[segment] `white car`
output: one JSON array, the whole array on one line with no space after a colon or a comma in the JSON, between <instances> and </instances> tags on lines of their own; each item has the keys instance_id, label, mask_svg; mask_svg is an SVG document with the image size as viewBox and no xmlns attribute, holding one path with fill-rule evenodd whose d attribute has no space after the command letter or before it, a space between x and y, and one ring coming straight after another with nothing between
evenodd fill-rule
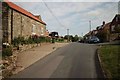
<instances>
[{"instance_id":1,"label":"white car","mask_svg":"<svg viewBox=\"0 0 120 80\"><path fill-rule=\"evenodd\" d=\"M98 37L94 36L93 36L89 39L89 43L99 43L100 41Z\"/></svg>"}]
</instances>

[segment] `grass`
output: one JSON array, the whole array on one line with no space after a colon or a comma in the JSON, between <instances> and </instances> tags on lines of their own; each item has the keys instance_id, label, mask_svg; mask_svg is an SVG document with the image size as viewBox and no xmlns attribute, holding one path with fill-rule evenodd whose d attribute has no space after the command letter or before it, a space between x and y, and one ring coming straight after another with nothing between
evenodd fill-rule
<instances>
[{"instance_id":1,"label":"grass","mask_svg":"<svg viewBox=\"0 0 120 80\"><path fill-rule=\"evenodd\" d=\"M116 79L120 78L120 58L119 60L120 56L120 45L105 45L99 48L99 53L102 63L101 62L104 71L105 71L106 74L108 78L118 78Z\"/></svg>"}]
</instances>

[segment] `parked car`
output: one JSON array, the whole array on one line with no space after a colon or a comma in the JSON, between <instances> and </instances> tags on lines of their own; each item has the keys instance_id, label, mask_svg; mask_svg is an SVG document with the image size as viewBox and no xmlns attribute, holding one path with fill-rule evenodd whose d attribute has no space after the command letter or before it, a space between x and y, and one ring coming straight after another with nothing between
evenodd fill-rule
<instances>
[{"instance_id":1,"label":"parked car","mask_svg":"<svg viewBox=\"0 0 120 80\"><path fill-rule=\"evenodd\" d=\"M92 36L88 41L88 43L99 43L100 41L98 37L94 36Z\"/></svg>"},{"instance_id":2,"label":"parked car","mask_svg":"<svg viewBox=\"0 0 120 80\"><path fill-rule=\"evenodd\" d=\"M78 41L80 43L84 43L84 40L82 39Z\"/></svg>"}]
</instances>

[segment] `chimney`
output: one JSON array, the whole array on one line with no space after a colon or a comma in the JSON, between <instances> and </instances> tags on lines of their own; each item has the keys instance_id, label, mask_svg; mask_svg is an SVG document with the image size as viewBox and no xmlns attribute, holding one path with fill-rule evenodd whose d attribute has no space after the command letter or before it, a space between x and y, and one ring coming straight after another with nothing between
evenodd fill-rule
<instances>
[{"instance_id":1,"label":"chimney","mask_svg":"<svg viewBox=\"0 0 120 80\"><path fill-rule=\"evenodd\" d=\"M35 17L36 17L40 20L42 21L41 16L39 15L35 15Z\"/></svg>"},{"instance_id":2,"label":"chimney","mask_svg":"<svg viewBox=\"0 0 120 80\"><path fill-rule=\"evenodd\" d=\"M103 21L103 27L105 25L105 21Z\"/></svg>"}]
</instances>

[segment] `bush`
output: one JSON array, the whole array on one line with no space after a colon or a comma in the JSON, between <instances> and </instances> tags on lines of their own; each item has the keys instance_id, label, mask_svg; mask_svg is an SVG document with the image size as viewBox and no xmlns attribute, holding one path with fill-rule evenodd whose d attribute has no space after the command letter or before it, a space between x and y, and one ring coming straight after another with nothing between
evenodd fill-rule
<instances>
[{"instance_id":1,"label":"bush","mask_svg":"<svg viewBox=\"0 0 120 80\"><path fill-rule=\"evenodd\" d=\"M19 45L20 41L19 42L18 38L15 37L13 41L12 42L13 45L15 46Z\"/></svg>"},{"instance_id":2,"label":"bush","mask_svg":"<svg viewBox=\"0 0 120 80\"><path fill-rule=\"evenodd\" d=\"M39 37L40 42L45 42L46 41L45 37L41 36L42 37Z\"/></svg>"},{"instance_id":3,"label":"bush","mask_svg":"<svg viewBox=\"0 0 120 80\"><path fill-rule=\"evenodd\" d=\"M43 42L50 42L52 40L50 38L41 36L39 37L36 35L32 36L31 35L28 39L24 39L24 37L18 37L14 38L14 41L13 39L12 43L14 46L18 46L19 44L23 45L24 44L31 44L38 43L36 44Z\"/></svg>"},{"instance_id":4,"label":"bush","mask_svg":"<svg viewBox=\"0 0 120 80\"><path fill-rule=\"evenodd\" d=\"M12 47L11 46L9 47L3 48L2 51L2 55L3 57L7 56L11 56L12 54Z\"/></svg>"},{"instance_id":5,"label":"bush","mask_svg":"<svg viewBox=\"0 0 120 80\"><path fill-rule=\"evenodd\" d=\"M62 39L57 39L57 42L64 42L64 39L60 38Z\"/></svg>"},{"instance_id":6,"label":"bush","mask_svg":"<svg viewBox=\"0 0 120 80\"><path fill-rule=\"evenodd\" d=\"M29 37L27 41L28 43L29 44L33 44L34 43L33 38Z\"/></svg>"},{"instance_id":7,"label":"bush","mask_svg":"<svg viewBox=\"0 0 120 80\"><path fill-rule=\"evenodd\" d=\"M46 42L51 42L51 38L47 37L46 38Z\"/></svg>"},{"instance_id":8,"label":"bush","mask_svg":"<svg viewBox=\"0 0 120 80\"><path fill-rule=\"evenodd\" d=\"M24 37L22 37L18 36L20 37L15 37L13 41L12 40L12 44L15 46L18 46L20 44L24 44L25 42Z\"/></svg>"}]
</instances>

